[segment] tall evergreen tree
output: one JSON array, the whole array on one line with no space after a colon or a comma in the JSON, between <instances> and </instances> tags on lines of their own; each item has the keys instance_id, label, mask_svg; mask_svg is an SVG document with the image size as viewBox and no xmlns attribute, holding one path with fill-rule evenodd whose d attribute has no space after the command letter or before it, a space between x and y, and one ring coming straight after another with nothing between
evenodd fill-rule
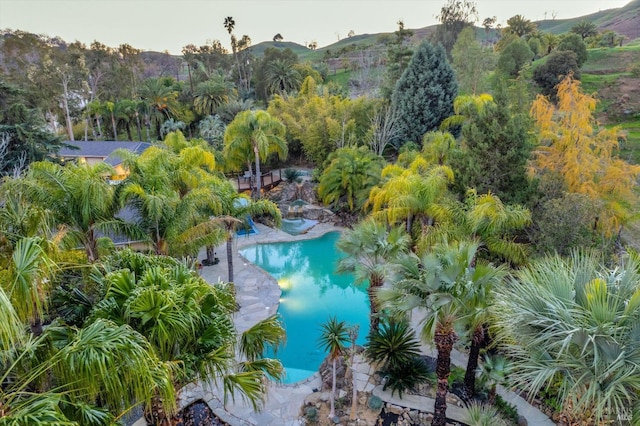
<instances>
[{"instance_id":1,"label":"tall evergreen tree","mask_svg":"<svg viewBox=\"0 0 640 426\"><path fill-rule=\"evenodd\" d=\"M454 72L446 58L446 54L442 46L435 47L426 40L418 47L404 72L396 84L392 99L398 113L398 122L399 138L401 143L409 141L420 143L424 134L429 131L436 130L443 119L453 114L453 102L457 94L458 89Z\"/></svg>"}]
</instances>

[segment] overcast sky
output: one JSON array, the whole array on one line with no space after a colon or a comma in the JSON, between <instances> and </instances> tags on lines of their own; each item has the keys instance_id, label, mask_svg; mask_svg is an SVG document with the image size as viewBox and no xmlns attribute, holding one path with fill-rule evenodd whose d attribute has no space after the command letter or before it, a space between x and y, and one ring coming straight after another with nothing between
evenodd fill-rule
<instances>
[{"instance_id":1,"label":"overcast sky","mask_svg":"<svg viewBox=\"0 0 640 426\"><path fill-rule=\"evenodd\" d=\"M229 37L223 26L224 17L232 16L236 23L235 34L239 37L247 33L254 44L271 39L279 32L285 40L302 44L316 41L321 48L345 37L352 30L358 34L396 31L398 20L403 20L406 28L420 28L436 23L436 15L447 0L128 0L0 0L0 29L16 29L52 36L59 36L69 42L77 40L87 44L97 40L111 47L126 43L143 50L166 51L177 55L186 44L202 45L216 38L229 48ZM551 19L553 14L559 19L576 17L625 5L631 0L476 0L480 20L495 15L502 26L509 17L520 14L531 20Z\"/></svg>"}]
</instances>

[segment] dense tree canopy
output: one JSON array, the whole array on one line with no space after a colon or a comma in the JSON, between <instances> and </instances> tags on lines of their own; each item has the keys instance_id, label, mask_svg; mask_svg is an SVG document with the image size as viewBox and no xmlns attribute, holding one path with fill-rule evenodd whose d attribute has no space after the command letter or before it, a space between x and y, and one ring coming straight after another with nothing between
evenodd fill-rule
<instances>
[{"instance_id":1,"label":"dense tree canopy","mask_svg":"<svg viewBox=\"0 0 640 426\"><path fill-rule=\"evenodd\" d=\"M495 101L491 101L479 106L464 107L465 122L462 126L461 143L460 149L451 156L451 164L456 176L456 187L461 195L473 187L480 193L492 192L506 203L525 203L530 194L530 186L526 173L527 162L535 143L531 134L532 124L527 114L518 112L511 104L504 86L496 94Z\"/></svg>"},{"instance_id":2,"label":"dense tree canopy","mask_svg":"<svg viewBox=\"0 0 640 426\"><path fill-rule=\"evenodd\" d=\"M453 114L453 101L457 95L457 85L454 72L447 59L444 49L440 46L435 47L425 40L416 50L407 67L395 86L392 100L398 115L398 137L401 143L410 141L420 143L424 134L429 131L437 129L442 120Z\"/></svg>"},{"instance_id":3,"label":"dense tree canopy","mask_svg":"<svg viewBox=\"0 0 640 426\"><path fill-rule=\"evenodd\" d=\"M638 198L635 192L636 180L640 173L640 166L629 164L617 156L620 135L617 128L599 128L593 117L597 101L591 96L583 93L579 81L568 75L558 86L558 102L556 106L540 94L531 107L531 115L536 120L539 143L532 164L533 172L537 174L550 172L561 176L569 192L582 193L602 203L605 208L603 215L594 217L594 227L601 227L608 234L618 232L629 217Z\"/></svg>"}]
</instances>

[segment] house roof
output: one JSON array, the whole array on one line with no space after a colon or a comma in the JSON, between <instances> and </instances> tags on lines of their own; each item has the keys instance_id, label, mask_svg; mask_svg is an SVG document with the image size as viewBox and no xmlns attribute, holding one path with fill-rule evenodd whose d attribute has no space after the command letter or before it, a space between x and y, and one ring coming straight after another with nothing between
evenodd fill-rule
<instances>
[{"instance_id":1,"label":"house roof","mask_svg":"<svg viewBox=\"0 0 640 426\"><path fill-rule=\"evenodd\" d=\"M123 141L65 141L64 144L77 148L64 147L60 149L59 156L67 158L84 157L95 157L102 158L104 162L114 166L120 163L121 159L116 155L111 154L118 149L126 149L136 154L140 154L152 145L147 142Z\"/></svg>"}]
</instances>

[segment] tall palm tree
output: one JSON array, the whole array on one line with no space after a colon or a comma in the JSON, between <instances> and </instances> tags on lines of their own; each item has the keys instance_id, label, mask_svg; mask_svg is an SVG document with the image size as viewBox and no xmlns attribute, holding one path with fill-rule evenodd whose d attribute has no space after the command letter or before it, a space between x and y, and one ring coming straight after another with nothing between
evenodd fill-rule
<instances>
[{"instance_id":1,"label":"tall palm tree","mask_svg":"<svg viewBox=\"0 0 640 426\"><path fill-rule=\"evenodd\" d=\"M139 120L136 102L128 99L124 99L119 101L115 103L116 119L123 120L127 134L128 140L133 141L134 140L132 135L131 126L134 119L138 121L139 125ZM141 132L138 124L138 140L142 140Z\"/></svg>"},{"instance_id":2,"label":"tall palm tree","mask_svg":"<svg viewBox=\"0 0 640 426\"><path fill-rule=\"evenodd\" d=\"M86 108L86 112L91 119L95 119L98 130L97 137L101 139L103 138L103 134L101 124L102 114L103 110L103 106L100 101L97 99L88 104ZM91 127L93 128L93 124Z\"/></svg>"},{"instance_id":3,"label":"tall palm tree","mask_svg":"<svg viewBox=\"0 0 640 426\"><path fill-rule=\"evenodd\" d=\"M221 223L226 235L226 242L228 274L228 282L234 282L233 254L233 241L237 228L244 224L246 227L248 218L259 215L266 215L272 218L278 227L281 223L282 218L280 210L276 204L268 200L252 200L247 197L240 194L227 181L227 185L225 185L223 190L218 190L218 194L222 199L221 208L213 222Z\"/></svg>"},{"instance_id":4,"label":"tall palm tree","mask_svg":"<svg viewBox=\"0 0 640 426\"><path fill-rule=\"evenodd\" d=\"M280 159L285 159L288 151L285 137L285 127L281 122L263 110L257 111L246 111L239 113L227 128L225 135L225 156L230 165L239 165L251 159L246 157L250 151L254 158L256 169L256 196L260 198L262 186L261 179L260 161L265 160L270 154L274 153L278 155Z\"/></svg>"},{"instance_id":5,"label":"tall palm tree","mask_svg":"<svg viewBox=\"0 0 640 426\"><path fill-rule=\"evenodd\" d=\"M477 287L494 279L495 270L489 265L478 265L475 260L478 247L477 243L460 243L455 245L442 244L435 247L433 251L420 257L412 253L396 261L393 267L396 276L391 287L378 290L377 294L382 306L397 315L405 316L416 308L422 308L426 315L421 321L421 336L426 342L433 341L438 352L436 368L437 385L433 425L444 426L446 419L446 396L448 392L448 379L450 372L450 359L453 346L459 337L456 330L465 327L467 318L467 300Z\"/></svg>"},{"instance_id":6,"label":"tall palm tree","mask_svg":"<svg viewBox=\"0 0 640 426\"><path fill-rule=\"evenodd\" d=\"M116 115L115 116L116 111L115 110L116 104L112 102L108 101L107 101L103 103L103 106L108 114L111 120L114 141L118 140L117 136Z\"/></svg>"},{"instance_id":7,"label":"tall palm tree","mask_svg":"<svg viewBox=\"0 0 640 426\"><path fill-rule=\"evenodd\" d=\"M517 271L506 285L497 290L494 312L497 338L511 360L512 372L510 382L513 386L526 391L531 399L542 389L552 389L565 414L578 424L601 424L616 420L616 413L639 413L640 403L637 397L640 391L640 341L637 336L640 322L640 259L636 253L623 260L620 265L612 268L603 265L601 257L594 252L574 251L570 257L553 256L544 258L525 269Z\"/></svg>"},{"instance_id":8,"label":"tall palm tree","mask_svg":"<svg viewBox=\"0 0 640 426\"><path fill-rule=\"evenodd\" d=\"M332 389L330 397L330 412L328 416L332 421L335 416L335 404L336 382L336 364L337 360L342 354L346 344L349 340L348 332L349 328L344 321L339 321L334 317L330 317L328 321L321 326L320 345L322 349L329 352L329 358L332 362Z\"/></svg>"},{"instance_id":9,"label":"tall palm tree","mask_svg":"<svg viewBox=\"0 0 640 426\"><path fill-rule=\"evenodd\" d=\"M379 322L379 309L376 291L383 286L388 270L388 262L405 253L409 250L410 238L400 227L393 227L389 228L384 224L375 221L370 218L359 223L351 230L344 232L337 244L338 249L347 255L339 261L337 269L338 273L347 272L355 273L357 283L364 283L368 281L368 292L370 304L370 333L377 333Z\"/></svg>"}]
</instances>

